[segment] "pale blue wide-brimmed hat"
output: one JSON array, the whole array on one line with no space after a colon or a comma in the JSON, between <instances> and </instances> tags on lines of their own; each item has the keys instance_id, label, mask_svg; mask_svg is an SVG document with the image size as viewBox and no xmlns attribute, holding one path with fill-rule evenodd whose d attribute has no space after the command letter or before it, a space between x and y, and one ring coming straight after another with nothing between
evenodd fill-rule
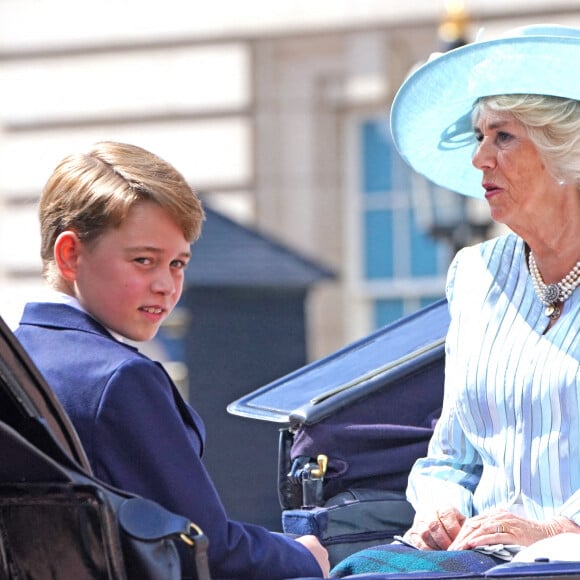
<instances>
[{"instance_id":1,"label":"pale blue wide-brimmed hat","mask_svg":"<svg viewBox=\"0 0 580 580\"><path fill-rule=\"evenodd\" d=\"M480 97L505 94L539 94L580 100L580 28L555 25L536 25L519 28L500 38L472 43L437 56L413 72L405 81L395 97L391 111L391 129L395 145L403 158L414 170L439 186L472 197L483 197L484 191L481 185L482 174L472 166L471 160L476 144L471 118L471 111L476 100Z\"/></svg>"}]
</instances>

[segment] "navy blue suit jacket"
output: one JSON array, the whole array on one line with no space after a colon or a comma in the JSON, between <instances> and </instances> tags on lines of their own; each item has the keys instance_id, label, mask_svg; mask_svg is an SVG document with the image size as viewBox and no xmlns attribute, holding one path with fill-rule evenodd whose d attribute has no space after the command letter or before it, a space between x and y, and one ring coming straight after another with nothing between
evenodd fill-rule
<instances>
[{"instance_id":1,"label":"navy blue suit jacket","mask_svg":"<svg viewBox=\"0 0 580 580\"><path fill-rule=\"evenodd\" d=\"M308 550L292 539L258 526L229 520L215 488L201 460L205 436L203 422L196 412L184 401L162 366L141 354L134 348L117 340L94 319L72 306L54 303L30 303L26 307L16 335L56 394L75 426L96 476L113 485L156 501L172 511L185 515L202 528L209 539L209 557L212 577L265 580L322 575L319 566Z\"/></svg>"}]
</instances>

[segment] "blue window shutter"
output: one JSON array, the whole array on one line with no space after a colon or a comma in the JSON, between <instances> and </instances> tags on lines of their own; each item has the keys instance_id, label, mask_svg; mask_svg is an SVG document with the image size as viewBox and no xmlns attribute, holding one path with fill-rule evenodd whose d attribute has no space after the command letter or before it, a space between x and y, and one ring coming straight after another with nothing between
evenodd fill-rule
<instances>
[{"instance_id":1,"label":"blue window shutter","mask_svg":"<svg viewBox=\"0 0 580 580\"><path fill-rule=\"evenodd\" d=\"M365 212L364 219L365 274L367 279L389 278L393 278L393 239L392 212L385 210L370 210Z\"/></svg>"},{"instance_id":2,"label":"blue window shutter","mask_svg":"<svg viewBox=\"0 0 580 580\"><path fill-rule=\"evenodd\" d=\"M363 187L364 193L371 193L392 191L392 170L393 162L392 158L393 154L392 145L386 131L388 131L388 125L386 120L382 119L364 122L362 127L363 155L362 163L363 167Z\"/></svg>"},{"instance_id":3,"label":"blue window shutter","mask_svg":"<svg viewBox=\"0 0 580 580\"><path fill-rule=\"evenodd\" d=\"M412 276L436 276L439 270L438 249L438 244L424 232L418 228L413 211L409 215L410 222L409 227L411 234L411 253L412 257L411 272Z\"/></svg>"},{"instance_id":4,"label":"blue window shutter","mask_svg":"<svg viewBox=\"0 0 580 580\"><path fill-rule=\"evenodd\" d=\"M404 314L404 303L402 299L380 299L375 302L374 312L375 310L374 322L377 329L401 318Z\"/></svg>"},{"instance_id":5,"label":"blue window shutter","mask_svg":"<svg viewBox=\"0 0 580 580\"><path fill-rule=\"evenodd\" d=\"M412 172L397 153L389 133L388 117L377 117L363 120L359 126L359 168L360 222L362 241L361 255L362 275L368 283L373 296L371 307L373 323L376 328L392 322L422 306L429 304L441 296L417 295L417 287L413 278L429 279L430 285L433 278L441 278L445 268L445 249L442 243L434 241L417 223L412 196ZM405 287L412 289L409 295L405 295Z\"/></svg>"}]
</instances>

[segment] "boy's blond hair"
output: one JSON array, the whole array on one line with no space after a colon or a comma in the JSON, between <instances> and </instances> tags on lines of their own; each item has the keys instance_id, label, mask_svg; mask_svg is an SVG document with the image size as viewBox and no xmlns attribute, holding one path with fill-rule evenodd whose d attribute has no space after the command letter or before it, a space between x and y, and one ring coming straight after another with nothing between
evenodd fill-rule
<instances>
[{"instance_id":1,"label":"boy's blond hair","mask_svg":"<svg viewBox=\"0 0 580 580\"><path fill-rule=\"evenodd\" d=\"M39 213L41 233L41 254L44 278L53 285L58 282L58 274L53 255L55 242L62 231L73 230L84 243L91 243L109 229L117 227L122 223L133 205L143 201L153 201L163 208L179 227L188 241L193 242L200 236L204 213L200 200L181 174L173 166L154 154L137 146L109 141L96 143L88 153L72 154L63 159L55 169L45 185L40 202Z\"/></svg>"}]
</instances>

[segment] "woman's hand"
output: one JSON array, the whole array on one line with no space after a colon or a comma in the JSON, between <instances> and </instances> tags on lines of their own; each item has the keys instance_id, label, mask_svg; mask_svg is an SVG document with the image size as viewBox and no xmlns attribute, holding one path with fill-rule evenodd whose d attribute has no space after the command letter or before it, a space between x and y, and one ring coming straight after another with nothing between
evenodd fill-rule
<instances>
[{"instance_id":1,"label":"woman's hand","mask_svg":"<svg viewBox=\"0 0 580 580\"><path fill-rule=\"evenodd\" d=\"M580 527L566 517L558 517L547 522L539 522L520 517L507 511L497 511L476 516L465 521L460 532L450 545L448 550L463 550L485 545L499 544L528 546L542 539L566 532L580 533Z\"/></svg>"},{"instance_id":2,"label":"woman's hand","mask_svg":"<svg viewBox=\"0 0 580 580\"><path fill-rule=\"evenodd\" d=\"M404 535L404 540L420 549L429 550L447 550L460 532L463 524L466 518L454 507L450 506L438 510L430 514L416 515L413 525Z\"/></svg>"}]
</instances>

